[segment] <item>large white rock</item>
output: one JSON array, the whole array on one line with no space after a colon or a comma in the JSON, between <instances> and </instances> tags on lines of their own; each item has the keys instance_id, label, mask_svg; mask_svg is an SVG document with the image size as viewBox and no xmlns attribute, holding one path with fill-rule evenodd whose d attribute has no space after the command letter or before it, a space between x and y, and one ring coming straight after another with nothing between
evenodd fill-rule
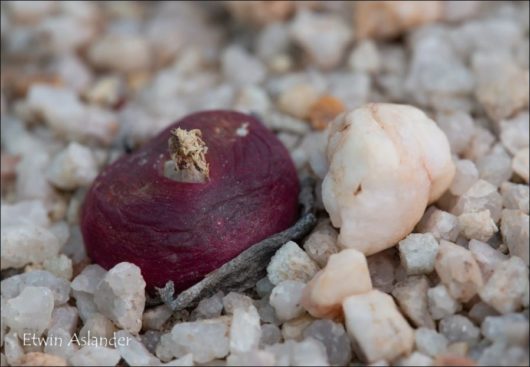
<instances>
[{"instance_id":1,"label":"large white rock","mask_svg":"<svg viewBox=\"0 0 530 367\"><path fill-rule=\"evenodd\" d=\"M342 302L346 297L356 294L367 292L372 289L372 285L367 263L366 258L364 254L354 249L345 249L338 253L331 255L325 268L318 273L307 285L303 292L302 305L310 314L316 317L322 317L331 318L340 314Z\"/></svg>"},{"instance_id":2,"label":"large white rock","mask_svg":"<svg viewBox=\"0 0 530 367\"><path fill-rule=\"evenodd\" d=\"M342 115L331 124L327 151L330 167L322 186L324 205L335 227L340 227L339 245L348 248L355 248L368 256L392 246L407 235L420 220L428 204L439 198L452 182L455 170L446 136L422 111L411 106L392 104L370 104Z\"/></svg>"},{"instance_id":3,"label":"large white rock","mask_svg":"<svg viewBox=\"0 0 530 367\"><path fill-rule=\"evenodd\" d=\"M139 267L131 263L123 262L116 265L106 273L103 279L98 285L94 295L94 301L101 313L116 323L116 325L132 333L137 333L141 330L142 315L145 305L145 282L141 274Z\"/></svg>"},{"instance_id":4,"label":"large white rock","mask_svg":"<svg viewBox=\"0 0 530 367\"><path fill-rule=\"evenodd\" d=\"M413 330L398 310L391 296L377 290L373 290L363 294L350 296L344 300L343 305L346 327L359 355L368 362L375 362L382 359L391 361L400 356L411 352L414 344L414 334Z\"/></svg>"}]
</instances>

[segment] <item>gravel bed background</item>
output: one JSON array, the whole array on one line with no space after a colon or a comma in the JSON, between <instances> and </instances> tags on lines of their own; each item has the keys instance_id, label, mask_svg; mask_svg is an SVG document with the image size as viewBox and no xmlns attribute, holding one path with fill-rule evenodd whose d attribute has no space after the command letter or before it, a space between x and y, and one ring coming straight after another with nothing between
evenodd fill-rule
<instances>
[{"instance_id":1,"label":"gravel bed background","mask_svg":"<svg viewBox=\"0 0 530 367\"><path fill-rule=\"evenodd\" d=\"M432 1L414 2L269 1L265 2L104 2L6 1L1 4L1 361L1 365L167 365L175 366L198 365L529 365L529 315L529 2ZM245 294L219 293L202 301L195 309L173 313L167 305L147 307L142 275L136 265L124 262L107 271L89 261L85 253L79 226L79 211L88 187L103 167L142 144L166 126L189 113L206 109L233 109L257 115L288 148L300 176L315 177L319 224L304 241L286 243L271 260L267 275ZM356 250L340 250L335 229L322 203L321 186L329 166L325 154L329 123L341 113L373 102L407 103L423 110L447 136L457 173L448 191L428 208L413 232L393 247L366 257Z\"/></svg>"}]
</instances>

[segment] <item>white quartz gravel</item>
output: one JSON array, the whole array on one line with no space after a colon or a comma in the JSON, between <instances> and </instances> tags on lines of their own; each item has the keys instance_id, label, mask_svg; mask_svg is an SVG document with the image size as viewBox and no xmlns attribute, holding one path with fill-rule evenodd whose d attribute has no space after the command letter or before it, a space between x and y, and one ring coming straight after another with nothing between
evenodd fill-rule
<instances>
[{"instance_id":1,"label":"white quartz gravel","mask_svg":"<svg viewBox=\"0 0 530 367\"><path fill-rule=\"evenodd\" d=\"M529 247L529 114L528 2L293 2L121 2L10 1L1 4L2 86L0 93L2 190L1 213L0 361L2 365L67 366L129 366L256 365L262 366L357 365L391 366L472 365L528 365ZM105 270L88 259L80 230L80 213L87 190L104 167L188 113L205 109L233 109L256 115L275 134L289 152L300 177L314 176L317 224L306 237L287 242L273 255L264 277L250 290L211 293L193 308L174 314L167 305L151 306L139 267L125 262ZM63 344L31 345L23 341L28 332ZM323 102L332 97L345 106L344 113L338 116ZM90 345L67 343L72 337L100 339ZM115 346L99 343L115 336L129 343Z\"/></svg>"}]
</instances>

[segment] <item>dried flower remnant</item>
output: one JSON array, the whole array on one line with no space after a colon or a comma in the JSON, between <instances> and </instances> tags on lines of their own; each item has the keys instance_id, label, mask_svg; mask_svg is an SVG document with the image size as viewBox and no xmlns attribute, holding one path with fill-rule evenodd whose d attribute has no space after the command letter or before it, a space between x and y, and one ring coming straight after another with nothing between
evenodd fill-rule
<instances>
[{"instance_id":1,"label":"dried flower remnant","mask_svg":"<svg viewBox=\"0 0 530 367\"><path fill-rule=\"evenodd\" d=\"M165 169L166 177L170 177L181 182L206 182L209 178L209 166L205 156L208 150L207 146L202 139L202 134L199 129L187 130L178 128L171 131L168 142L170 155L174 166L174 174L171 174L171 170L166 169L170 166L166 162Z\"/></svg>"}]
</instances>

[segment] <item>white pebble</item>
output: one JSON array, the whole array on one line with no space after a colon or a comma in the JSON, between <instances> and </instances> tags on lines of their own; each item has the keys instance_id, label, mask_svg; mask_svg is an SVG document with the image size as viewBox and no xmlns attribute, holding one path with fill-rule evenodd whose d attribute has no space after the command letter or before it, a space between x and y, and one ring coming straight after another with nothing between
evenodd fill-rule
<instances>
[{"instance_id":1,"label":"white pebble","mask_svg":"<svg viewBox=\"0 0 530 367\"><path fill-rule=\"evenodd\" d=\"M106 273L103 279L98 285L94 295L94 301L101 313L116 323L117 326L133 333L138 333L141 328L142 316L145 305L145 282L137 265L125 262L116 265Z\"/></svg>"},{"instance_id":2,"label":"white pebble","mask_svg":"<svg viewBox=\"0 0 530 367\"><path fill-rule=\"evenodd\" d=\"M498 192L497 187L486 181L480 179L468 189L463 195L459 197L451 212L457 216L463 213L479 212L485 210L489 210L492 218L496 222L500 219L502 207L502 197Z\"/></svg>"},{"instance_id":3,"label":"white pebble","mask_svg":"<svg viewBox=\"0 0 530 367\"><path fill-rule=\"evenodd\" d=\"M337 244L337 238L338 234L334 228L329 224L329 220L318 224L317 226L304 242L303 247L307 253L320 267L324 267L327 263L329 256L339 251Z\"/></svg>"},{"instance_id":4,"label":"white pebble","mask_svg":"<svg viewBox=\"0 0 530 367\"><path fill-rule=\"evenodd\" d=\"M129 366L145 366L160 365L160 360L150 353L141 342L136 339L133 335L126 331L121 330L116 333L116 340L126 341L121 343L117 343L117 349L122 357Z\"/></svg>"},{"instance_id":5,"label":"white pebble","mask_svg":"<svg viewBox=\"0 0 530 367\"><path fill-rule=\"evenodd\" d=\"M24 225L15 225L11 226L2 226L1 231L1 239L2 249L0 258L1 262L0 269L14 268L19 268L30 263L41 263L46 260L56 257L62 245L57 237L48 229L40 226Z\"/></svg>"},{"instance_id":6,"label":"white pebble","mask_svg":"<svg viewBox=\"0 0 530 367\"><path fill-rule=\"evenodd\" d=\"M513 158L512 164L512 168L515 173L519 176L528 184L529 182L529 170L530 170L529 166L530 164L529 159L530 151L528 147L519 150Z\"/></svg>"},{"instance_id":7,"label":"white pebble","mask_svg":"<svg viewBox=\"0 0 530 367\"><path fill-rule=\"evenodd\" d=\"M500 139L502 143L509 152L514 155L521 149L529 146L529 114L527 111L523 111L513 118L508 120L504 120L500 122Z\"/></svg>"},{"instance_id":8,"label":"white pebble","mask_svg":"<svg viewBox=\"0 0 530 367\"><path fill-rule=\"evenodd\" d=\"M392 295L396 300L404 315L417 327L426 327L434 329L435 325L429 311L428 307L427 292L429 288L429 282L425 276L412 276L396 284L392 292Z\"/></svg>"},{"instance_id":9,"label":"white pebble","mask_svg":"<svg viewBox=\"0 0 530 367\"><path fill-rule=\"evenodd\" d=\"M414 332L397 308L391 296L376 290L365 293L348 297L343 303L346 327L352 340L358 347L364 359L368 362L375 362L382 359L391 360L411 352L414 344Z\"/></svg>"},{"instance_id":10,"label":"white pebble","mask_svg":"<svg viewBox=\"0 0 530 367\"><path fill-rule=\"evenodd\" d=\"M314 261L293 241L289 241L278 250L272 258L267 268L268 277L272 284L276 285L285 280L297 280L303 282L309 281L318 271L318 267Z\"/></svg>"},{"instance_id":11,"label":"white pebble","mask_svg":"<svg viewBox=\"0 0 530 367\"><path fill-rule=\"evenodd\" d=\"M222 71L226 78L236 84L241 86L259 84L264 80L266 73L265 67L260 60L256 58L238 45L231 45L224 50L221 56Z\"/></svg>"},{"instance_id":12,"label":"white pebble","mask_svg":"<svg viewBox=\"0 0 530 367\"><path fill-rule=\"evenodd\" d=\"M64 190L73 190L82 186L88 186L94 180L98 173L98 167L93 155L89 148L72 141L65 149L57 154L52 161L48 169L47 174L48 179L57 187Z\"/></svg>"},{"instance_id":13,"label":"white pebble","mask_svg":"<svg viewBox=\"0 0 530 367\"><path fill-rule=\"evenodd\" d=\"M529 262L529 215L519 210L512 210L506 209L502 211L501 224L501 229L503 241L508 247L511 256L519 256L528 266Z\"/></svg>"},{"instance_id":14,"label":"white pebble","mask_svg":"<svg viewBox=\"0 0 530 367\"><path fill-rule=\"evenodd\" d=\"M454 195L459 196L465 193L479 178L479 172L476 166L472 161L464 159L456 161L455 166L456 170L454 178L450 188L450 192Z\"/></svg>"},{"instance_id":15,"label":"white pebble","mask_svg":"<svg viewBox=\"0 0 530 367\"><path fill-rule=\"evenodd\" d=\"M501 186L501 192L503 203L504 208L509 209L518 209L522 211L526 214L529 214L529 206L530 202L529 197L530 190L528 185L519 184L515 184L510 182L504 182Z\"/></svg>"},{"instance_id":16,"label":"white pebble","mask_svg":"<svg viewBox=\"0 0 530 367\"><path fill-rule=\"evenodd\" d=\"M500 262L505 261L508 257L499 251L495 249L488 244L474 239L472 239L468 245L469 250L473 255L479 266L482 272L483 278L486 282L493 273L495 269Z\"/></svg>"},{"instance_id":17,"label":"white pebble","mask_svg":"<svg viewBox=\"0 0 530 367\"><path fill-rule=\"evenodd\" d=\"M29 91L26 99L26 103L31 113L42 117L51 130L64 138L82 141L90 141L94 140L103 144L110 144L117 132L118 128L115 115L109 111L100 108L95 106L88 106L83 104L73 90L39 84L34 84Z\"/></svg>"},{"instance_id":18,"label":"white pebble","mask_svg":"<svg viewBox=\"0 0 530 367\"><path fill-rule=\"evenodd\" d=\"M142 317L142 328L150 330L160 330L164 324L171 316L174 312L166 305L161 305L156 307L151 308L145 311Z\"/></svg>"},{"instance_id":19,"label":"white pebble","mask_svg":"<svg viewBox=\"0 0 530 367\"><path fill-rule=\"evenodd\" d=\"M230 331L230 350L232 354L245 353L258 347L261 335L260 318L255 306L250 306L246 308L236 308L234 311Z\"/></svg>"},{"instance_id":20,"label":"white pebble","mask_svg":"<svg viewBox=\"0 0 530 367\"><path fill-rule=\"evenodd\" d=\"M29 286L24 288L18 296L10 299L6 301L5 317L6 323L9 328L21 336L27 333L39 337L48 326L51 320L52 313L54 306L54 301L53 294L48 288Z\"/></svg>"},{"instance_id":21,"label":"white pebble","mask_svg":"<svg viewBox=\"0 0 530 367\"><path fill-rule=\"evenodd\" d=\"M151 63L152 51L151 46L146 38L134 35L107 33L95 41L90 47L87 54L89 60L91 64L99 68L104 68L123 73L138 71L148 68Z\"/></svg>"},{"instance_id":22,"label":"white pebble","mask_svg":"<svg viewBox=\"0 0 530 367\"><path fill-rule=\"evenodd\" d=\"M456 241L459 234L458 218L452 214L441 210L432 205L427 210L416 227L419 233L430 233L438 240Z\"/></svg>"},{"instance_id":23,"label":"white pebble","mask_svg":"<svg viewBox=\"0 0 530 367\"><path fill-rule=\"evenodd\" d=\"M163 361L168 361L174 357L182 357L191 352L194 362L201 363L206 363L218 358L224 358L229 352L229 328L225 319L221 318L217 319L178 323L173 327L170 333L162 336L156 351L156 355Z\"/></svg>"},{"instance_id":24,"label":"white pebble","mask_svg":"<svg viewBox=\"0 0 530 367\"><path fill-rule=\"evenodd\" d=\"M345 24L340 17L330 14L318 13L314 13L306 11L299 11L291 24L290 32L294 41L300 45L316 66L325 69L330 69L337 65L341 60L344 52L351 40L353 35L350 27Z\"/></svg>"},{"instance_id":25,"label":"white pebble","mask_svg":"<svg viewBox=\"0 0 530 367\"><path fill-rule=\"evenodd\" d=\"M418 351L431 357L435 357L445 352L448 342L444 335L438 333L434 330L424 327L416 329L415 334L416 347Z\"/></svg>"},{"instance_id":26,"label":"white pebble","mask_svg":"<svg viewBox=\"0 0 530 367\"><path fill-rule=\"evenodd\" d=\"M379 53L376 45L373 41L369 40L363 40L355 47L350 56L348 61L350 68L354 71L366 72L367 73L374 74L378 72L380 68L381 61Z\"/></svg>"},{"instance_id":27,"label":"white pebble","mask_svg":"<svg viewBox=\"0 0 530 367\"><path fill-rule=\"evenodd\" d=\"M85 346L80 349L71 357L69 361L72 365L77 366L113 366L117 364L121 358L118 350L102 346Z\"/></svg>"},{"instance_id":28,"label":"white pebble","mask_svg":"<svg viewBox=\"0 0 530 367\"><path fill-rule=\"evenodd\" d=\"M228 356L226 362L228 366L271 366L275 365L275 359L274 354L266 351L260 350L253 350L248 352L239 354L232 354Z\"/></svg>"},{"instance_id":29,"label":"white pebble","mask_svg":"<svg viewBox=\"0 0 530 367\"><path fill-rule=\"evenodd\" d=\"M366 258L364 254L354 249L347 249L335 254L331 255L325 268L318 272L313 279L309 282L304 290L302 301L302 305L312 316L330 318L340 313L342 303L345 298L352 295L368 292L372 289L372 284Z\"/></svg>"},{"instance_id":30,"label":"white pebble","mask_svg":"<svg viewBox=\"0 0 530 367\"><path fill-rule=\"evenodd\" d=\"M462 247L450 242L442 240L439 247L439 251L436 260L435 267L436 271L442 282L447 288L452 297L458 300L465 302L469 301L480 289L483 285L482 274L478 265L471 252Z\"/></svg>"},{"instance_id":31,"label":"white pebble","mask_svg":"<svg viewBox=\"0 0 530 367\"><path fill-rule=\"evenodd\" d=\"M450 295L447 289L443 284L440 284L435 287L431 288L427 291L427 296L429 308L431 315L434 320L438 320L443 318L446 316L451 315L461 310L462 307L460 303Z\"/></svg>"},{"instance_id":32,"label":"white pebble","mask_svg":"<svg viewBox=\"0 0 530 367\"><path fill-rule=\"evenodd\" d=\"M429 233L422 234L412 233L399 242L399 251L401 263L409 275L422 274L430 274L434 269L435 258L438 252L438 243L433 235Z\"/></svg>"},{"instance_id":33,"label":"white pebble","mask_svg":"<svg viewBox=\"0 0 530 367\"><path fill-rule=\"evenodd\" d=\"M468 213L463 213L458 217L459 225L462 235L469 239L475 239L481 241L487 241L499 230L491 217L491 214L489 210L483 210L483 211Z\"/></svg>"},{"instance_id":34,"label":"white pebble","mask_svg":"<svg viewBox=\"0 0 530 367\"><path fill-rule=\"evenodd\" d=\"M301 315L304 311L301 305L301 300L302 294L305 284L301 282L297 281L286 280L279 283L272 291L270 297L270 304L274 307L278 319L282 321L288 321Z\"/></svg>"},{"instance_id":35,"label":"white pebble","mask_svg":"<svg viewBox=\"0 0 530 367\"><path fill-rule=\"evenodd\" d=\"M507 260L498 264L493 274L488 281L480 291L480 298L486 303L501 313L505 313L517 311L524 306L528 306L529 302L529 293L528 266L519 258L514 256Z\"/></svg>"},{"instance_id":36,"label":"white pebble","mask_svg":"<svg viewBox=\"0 0 530 367\"><path fill-rule=\"evenodd\" d=\"M36 287L44 287L52 291L54 299L54 304L57 306L67 303L69 299L70 289L70 282L62 278L60 278L47 271L39 270L34 270L9 277L1 282L1 294L7 299L16 297L27 287L31 286Z\"/></svg>"}]
</instances>

